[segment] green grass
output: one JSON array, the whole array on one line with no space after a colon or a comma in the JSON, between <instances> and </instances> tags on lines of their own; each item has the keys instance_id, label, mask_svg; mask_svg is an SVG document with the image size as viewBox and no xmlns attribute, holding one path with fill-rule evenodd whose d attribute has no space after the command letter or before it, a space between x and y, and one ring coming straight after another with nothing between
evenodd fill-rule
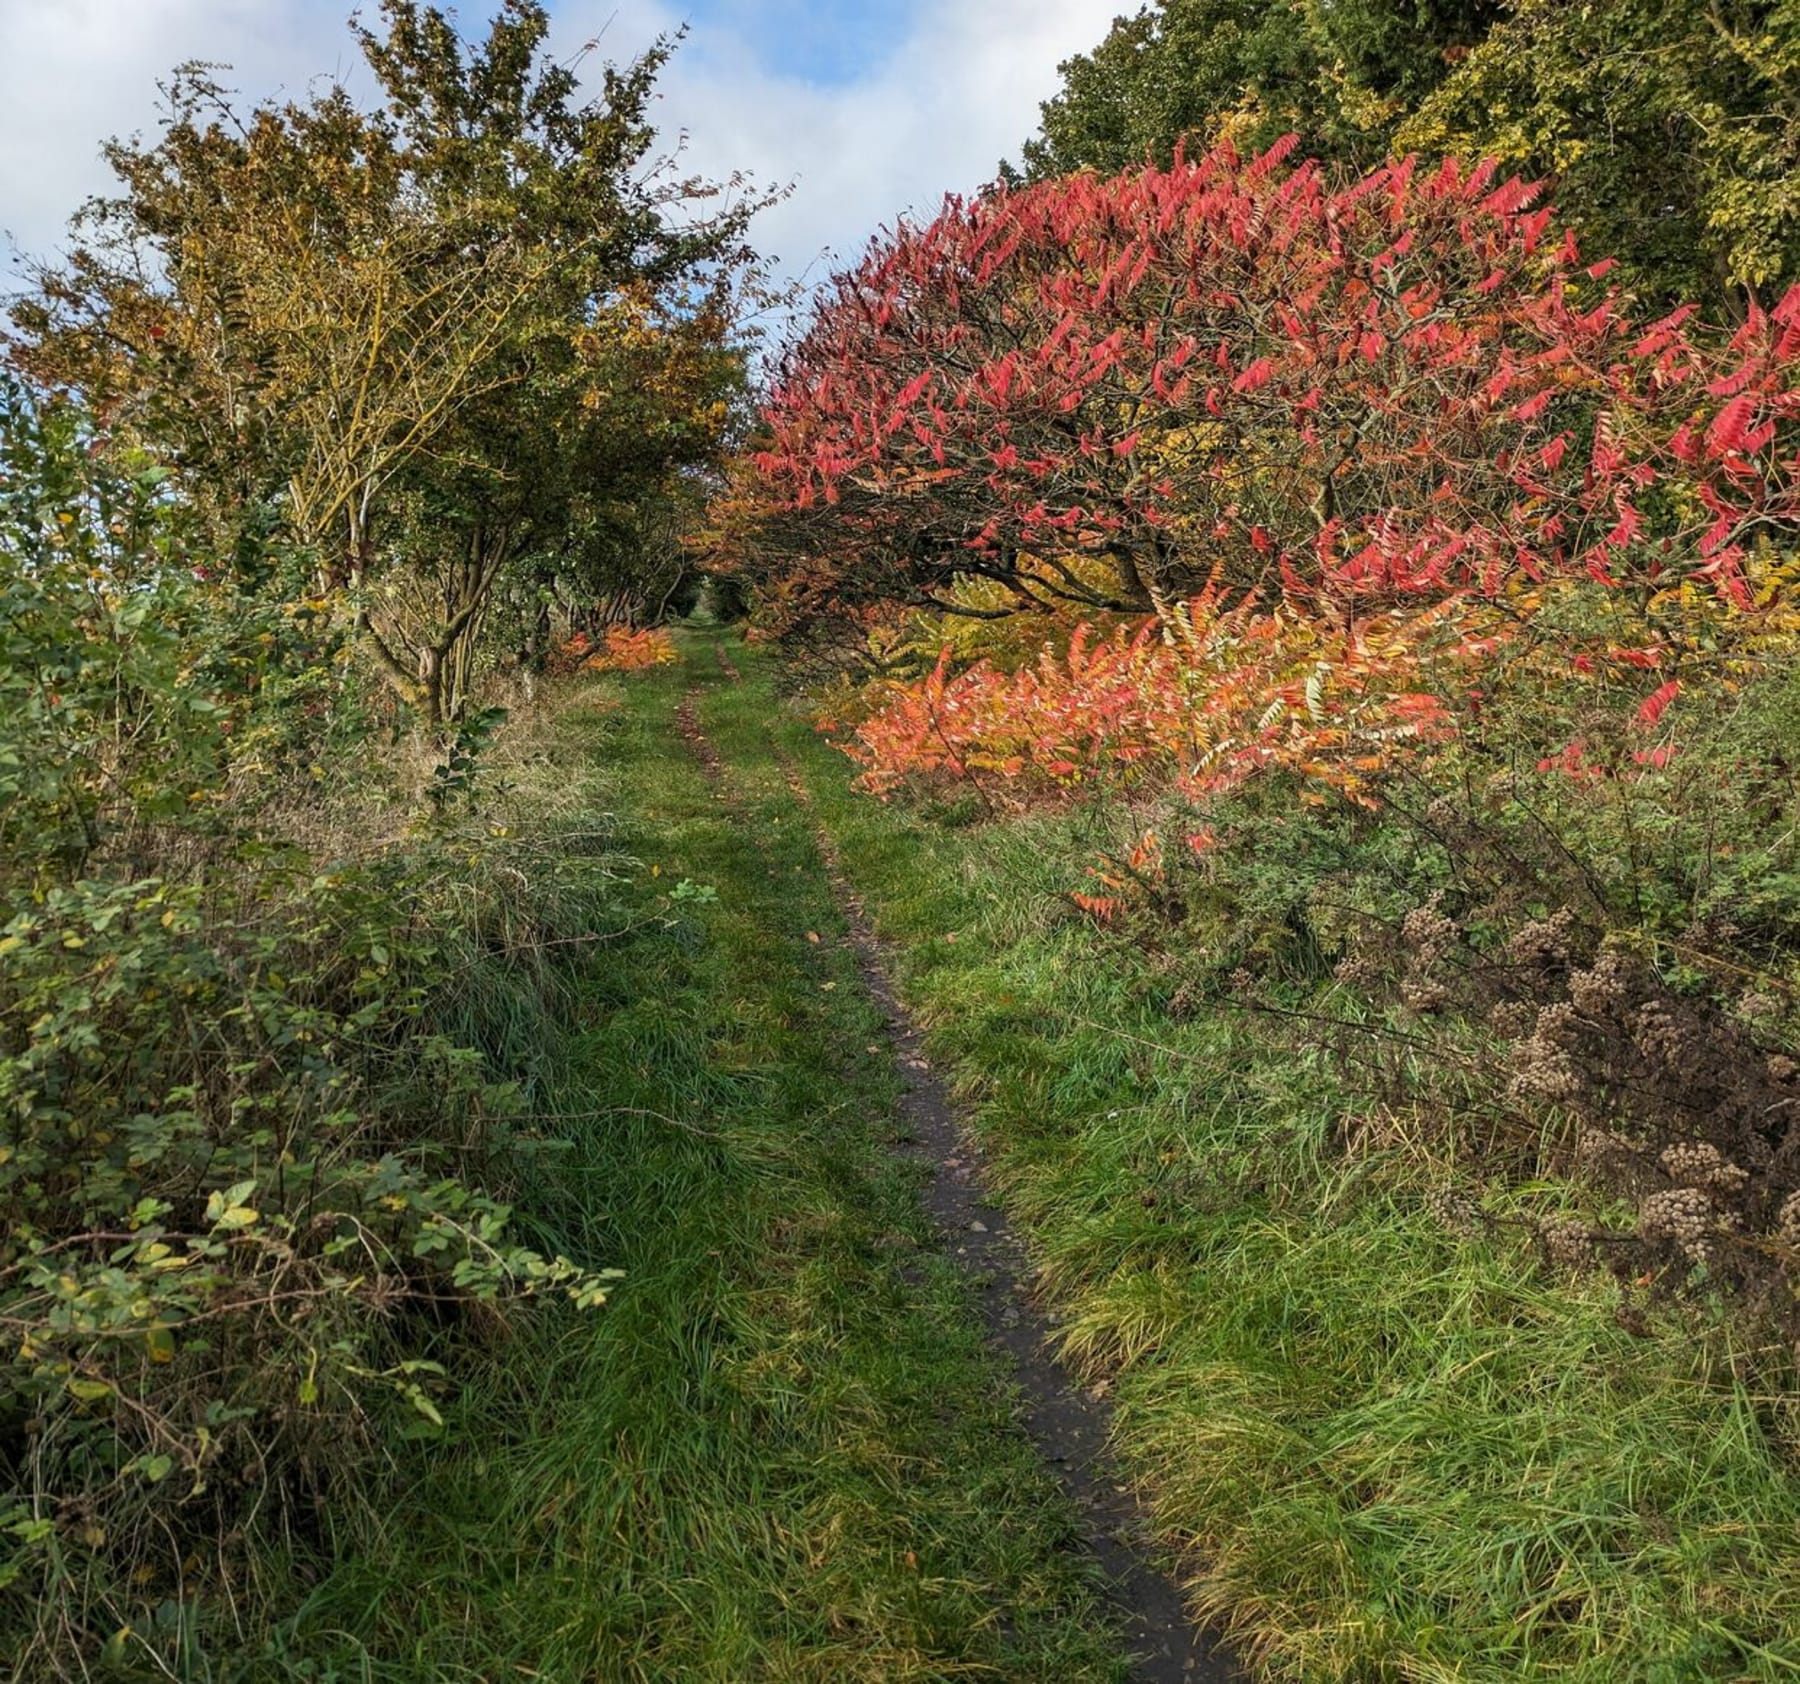
<instances>
[{"instance_id":1,"label":"green grass","mask_svg":"<svg viewBox=\"0 0 1800 1684\"><path fill-rule=\"evenodd\" d=\"M696 668L633 676L561 715L551 771L637 859L630 933L588 963L575 1043L539 1088L561 1144L519 1202L538 1233L579 1260L627 1272L611 1304L598 1314L536 1313L475 1373L426 1474L406 1488L380 1528L342 1543L343 1562L237 1677L398 1680L707 1681L1118 1680L1119 1650L1061 1497L1015 1423L1013 1398L984 1351L960 1277L931 1254L911 1175L886 1147L897 1082L874 1009L861 990L814 846L753 711L720 719L730 801L721 800L675 732L673 711L687 684L718 679L704 645ZM682 881L717 890L716 904L665 898Z\"/></svg>"},{"instance_id":2,"label":"green grass","mask_svg":"<svg viewBox=\"0 0 1800 1684\"><path fill-rule=\"evenodd\" d=\"M1063 896L1094 852L1092 814L958 827L851 793L847 762L790 713L783 732L879 929L899 946L904 993L928 1023L937 1060L957 1072L1015 1219L1027 1233L1072 1359L1113 1383L1122 1453L1152 1495L1167 1541L1191 1554L1195 1603L1230 1617L1270 1679L1304 1682L1565 1680L1585 1684L1669 1684L1800 1678L1800 1494L1780 1411L1733 1380L1729 1330L1673 1313L1640 1336L1618 1324L1616 1288L1604 1280L1547 1280L1522 1238L1453 1238L1424 1208L1428 1170L1395 1153L1346 1162L1334 1143L1338 1092L1330 1075L1219 1014L1171 1021L1141 959L1071 916ZM752 720L778 711L764 663L734 650L747 684L710 702L715 716Z\"/></svg>"}]
</instances>

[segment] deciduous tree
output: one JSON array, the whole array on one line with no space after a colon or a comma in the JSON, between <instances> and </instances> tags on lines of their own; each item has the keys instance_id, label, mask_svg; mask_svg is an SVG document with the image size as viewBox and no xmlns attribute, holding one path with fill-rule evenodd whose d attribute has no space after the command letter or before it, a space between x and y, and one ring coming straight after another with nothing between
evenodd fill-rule
<instances>
[{"instance_id":1,"label":"deciduous tree","mask_svg":"<svg viewBox=\"0 0 1800 1684\"><path fill-rule=\"evenodd\" d=\"M950 204L926 227L902 226L835 283L773 382L751 483L723 515L782 627L905 601L988 615L1071 606L1144 612L1190 596L1217 577L1241 589L1271 589L1345 624L1409 598L1472 590L1495 598L1511 581L1574 574L1654 592L1692 576L1739 596L1748 547L1800 516L1800 288L1726 337L1682 310L1646 321L1587 263L1530 186L1481 167L1394 162L1339 185L1314 161L1290 168L1281 147L1247 162L1226 145L1198 159L1102 179L1089 174ZM999 583L1007 600L971 608L956 593L970 578Z\"/></svg>"},{"instance_id":2,"label":"deciduous tree","mask_svg":"<svg viewBox=\"0 0 1800 1684\"><path fill-rule=\"evenodd\" d=\"M1399 6L1389 0L1160 0L1118 20L1096 48L1061 64L1062 87L1042 108L1041 132L1023 148L1028 175L1039 180L1089 167L1108 175L1152 160L1167 165L1179 143L1198 150L1227 137L1243 151L1262 150L1288 132L1298 132L1308 154L1368 168L1386 156L1395 126L1450 74L1458 59L1481 40L1503 9L1497 0L1427 0Z\"/></svg>"},{"instance_id":3,"label":"deciduous tree","mask_svg":"<svg viewBox=\"0 0 1800 1684\"><path fill-rule=\"evenodd\" d=\"M386 103L364 112L343 88L240 116L205 66L185 66L169 84L167 122L153 144L114 142L108 155L124 191L88 208L85 242L15 310L16 354L39 380L79 390L105 417L112 433L165 455L223 535L268 507L317 555L320 592L345 594L378 664L401 695L435 722L461 705L474 631L502 574L535 543L554 552L569 534L548 531L566 495L525 516L519 499L549 461L561 486L657 455L659 474L713 449L712 406L739 366L725 348L730 290L755 196L725 197L657 162L647 103L673 42L660 42L629 67L606 69L600 98L582 104L574 71L543 59L549 14L536 0L508 0L479 44L464 43L446 14L417 0L383 0L382 29L357 31ZM636 331L633 403L607 395L619 361L609 348ZM699 358L711 383L703 397L684 373ZM643 479L610 488L618 501L640 492Z\"/></svg>"}]
</instances>

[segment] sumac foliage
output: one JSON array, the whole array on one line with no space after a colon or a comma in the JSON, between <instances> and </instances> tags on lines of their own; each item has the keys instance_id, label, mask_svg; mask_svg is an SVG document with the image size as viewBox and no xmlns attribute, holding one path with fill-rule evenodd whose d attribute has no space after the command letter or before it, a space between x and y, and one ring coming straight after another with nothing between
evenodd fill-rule
<instances>
[{"instance_id":1,"label":"sumac foliage","mask_svg":"<svg viewBox=\"0 0 1800 1684\"><path fill-rule=\"evenodd\" d=\"M584 671L636 671L676 663L680 657L672 636L664 629L615 626L604 635L598 647L583 663Z\"/></svg>"},{"instance_id":2,"label":"sumac foliage","mask_svg":"<svg viewBox=\"0 0 1800 1684\"><path fill-rule=\"evenodd\" d=\"M1451 727L1448 711L1434 694L1410 689L1422 649L1441 646L1446 605L1378 617L1358 627L1353 637L1283 609L1264 610L1249 602L1228 607L1216 586L1154 620L1095 642L1084 625L1061 654L1047 649L1038 662L1007 674L984 662L952 674L948 649L925 680L877 689L878 709L857 727L847 746L866 769L864 787L886 793L907 773L996 778L1024 797L1086 785L1153 782L1196 796L1225 790L1259 768L1284 767L1361 800L1364 781L1403 743L1440 737Z\"/></svg>"},{"instance_id":3,"label":"sumac foliage","mask_svg":"<svg viewBox=\"0 0 1800 1684\"><path fill-rule=\"evenodd\" d=\"M955 580L984 577L1005 586L1011 610L1079 607L1142 612L1192 595L1210 580L1279 591L1347 624L1412 596L1503 592L1512 581L1570 574L1652 589L1693 575L1741 600L1746 555L1759 534L1788 528L1800 512L1800 290L1724 337L1683 309L1648 322L1582 258L1528 183L1407 158L1341 184L1316 163L1288 164L1285 145L1247 162L1229 148L1108 179L1086 175L948 204L926 227L900 226L836 283L777 372L749 477L723 511L728 547L764 586L780 630L894 601L947 604Z\"/></svg>"},{"instance_id":4,"label":"sumac foliage","mask_svg":"<svg viewBox=\"0 0 1800 1684\"><path fill-rule=\"evenodd\" d=\"M581 631L551 649L546 665L551 675L566 676L580 672L635 671L678 662L680 655L671 635L662 628L638 628L620 624L603 632L597 639Z\"/></svg>"}]
</instances>

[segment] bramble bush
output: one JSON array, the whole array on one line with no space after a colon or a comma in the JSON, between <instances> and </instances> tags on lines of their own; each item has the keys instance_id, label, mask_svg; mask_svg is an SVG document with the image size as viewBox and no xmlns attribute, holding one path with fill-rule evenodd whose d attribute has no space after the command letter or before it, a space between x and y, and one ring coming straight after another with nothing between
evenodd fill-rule
<instances>
[{"instance_id":1,"label":"bramble bush","mask_svg":"<svg viewBox=\"0 0 1800 1684\"><path fill-rule=\"evenodd\" d=\"M504 968L530 993L537 914L483 860L503 846L470 805L470 759L436 782L430 815L384 840L321 822L369 746L340 624L319 604L254 585L284 563L273 550L221 565L187 550L184 510L161 476L112 451L76 409L10 386L0 397L0 1073L0 1636L24 1676L81 1676L99 1655L174 1654L206 1606L240 1593L262 1540L318 1538L375 1494L379 1457L397 1438L442 1432L439 1396L505 1299L553 1292L586 1307L603 1301L607 1276L516 1242L504 1198L529 1062L447 1028L449 997L481 966Z\"/></svg>"}]
</instances>

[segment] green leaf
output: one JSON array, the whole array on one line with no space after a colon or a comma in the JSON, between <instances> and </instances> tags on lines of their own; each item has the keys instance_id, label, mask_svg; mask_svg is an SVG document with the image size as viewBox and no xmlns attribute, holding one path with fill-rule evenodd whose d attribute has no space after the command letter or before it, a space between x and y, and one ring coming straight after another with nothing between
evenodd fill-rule
<instances>
[{"instance_id":1,"label":"green leaf","mask_svg":"<svg viewBox=\"0 0 1800 1684\"><path fill-rule=\"evenodd\" d=\"M242 1181L223 1191L216 1190L209 1195L206 1210L207 1220L215 1225L244 1226L244 1222L226 1223L224 1219L227 1213L244 1205L244 1201L255 1191L257 1184L255 1179ZM256 1217L253 1211L249 1220L254 1221Z\"/></svg>"}]
</instances>

